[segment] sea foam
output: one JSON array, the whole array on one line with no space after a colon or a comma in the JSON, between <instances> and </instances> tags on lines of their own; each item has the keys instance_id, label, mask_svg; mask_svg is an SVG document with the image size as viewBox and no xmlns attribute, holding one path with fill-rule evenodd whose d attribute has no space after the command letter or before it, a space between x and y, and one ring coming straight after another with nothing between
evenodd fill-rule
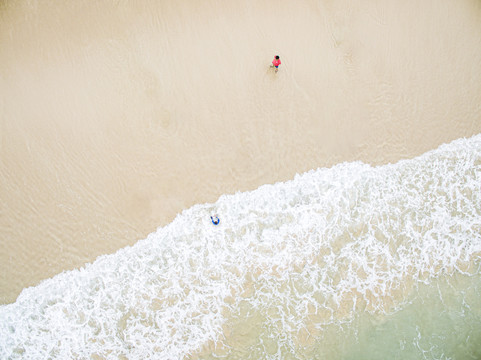
<instances>
[{"instance_id":1,"label":"sea foam","mask_svg":"<svg viewBox=\"0 0 481 360\"><path fill-rule=\"evenodd\" d=\"M481 249L481 134L468 139L460 139L414 159L377 167L357 162L340 164L329 169L318 169L297 176L292 181L262 186L254 191L221 196L216 203L197 205L180 213L171 224L159 229L134 245L104 256L80 269L62 273L22 292L15 303L0 307L0 357L11 359L159 359L238 358L275 359L302 358L311 351L316 351L332 327L346 327L362 313L379 316L397 313L411 300L414 289L435 279L458 274L479 276ZM221 223L215 227L210 219L211 214L218 214Z\"/></svg>"}]
</instances>

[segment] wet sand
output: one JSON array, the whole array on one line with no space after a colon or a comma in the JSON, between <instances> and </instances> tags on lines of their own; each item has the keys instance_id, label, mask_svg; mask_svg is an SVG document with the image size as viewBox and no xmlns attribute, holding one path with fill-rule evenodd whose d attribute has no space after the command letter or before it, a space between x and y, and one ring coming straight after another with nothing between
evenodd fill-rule
<instances>
[{"instance_id":1,"label":"wet sand","mask_svg":"<svg viewBox=\"0 0 481 360\"><path fill-rule=\"evenodd\" d=\"M54 1L4 1L0 7L0 195L0 303L14 302L20 291L64 270L72 269L133 243L172 220L177 213L197 203L213 202L222 194L254 189L263 184L289 180L297 173L342 162L359 160L376 165L413 157L449 141L481 132L481 2L473 0L425 2L339 1L259 1L250 3L207 1L128 2ZM283 63L276 75L268 65L277 53Z\"/></svg>"}]
</instances>

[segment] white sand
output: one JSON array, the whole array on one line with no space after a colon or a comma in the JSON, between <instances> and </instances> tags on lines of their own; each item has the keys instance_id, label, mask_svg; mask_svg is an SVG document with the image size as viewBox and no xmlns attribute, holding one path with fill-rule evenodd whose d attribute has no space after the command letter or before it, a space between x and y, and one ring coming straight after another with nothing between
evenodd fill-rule
<instances>
[{"instance_id":1,"label":"white sand","mask_svg":"<svg viewBox=\"0 0 481 360\"><path fill-rule=\"evenodd\" d=\"M478 0L398 1L277 1L261 0L249 2L202 0L134 2L120 1L5 1L0 5L0 267L0 302L12 302L25 287L130 244L172 220L176 214L194 204L215 201L221 194L254 189L262 184L288 180L298 173L344 161L360 160L376 165L416 156L443 143L481 132L481 4ZM283 63L276 75L269 66L276 53Z\"/></svg>"}]
</instances>

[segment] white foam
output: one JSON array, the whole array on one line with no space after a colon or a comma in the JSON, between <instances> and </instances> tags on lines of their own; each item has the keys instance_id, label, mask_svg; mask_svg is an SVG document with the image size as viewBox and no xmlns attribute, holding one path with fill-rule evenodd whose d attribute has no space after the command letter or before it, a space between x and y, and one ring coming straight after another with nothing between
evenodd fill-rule
<instances>
[{"instance_id":1,"label":"white foam","mask_svg":"<svg viewBox=\"0 0 481 360\"><path fill-rule=\"evenodd\" d=\"M81 269L62 273L22 292L16 303L0 307L0 354L2 358L90 358L95 354L108 359L129 358L182 359L211 343L226 354L243 345L240 335L250 332L265 353L277 359L282 349L293 350L304 341L300 333L303 328L310 333L322 331L328 324L347 321L357 312L387 313L401 305L418 282L457 272L472 272L481 255L481 135L468 139L461 139L412 160L405 160L393 165L374 167L361 163L342 163L330 169L320 169L296 176L294 180L261 187L255 191L222 196L215 204L197 205L183 212L169 225L159 229L134 246L125 248L112 255L103 256ZM222 220L218 226L213 226L209 216L216 212Z\"/></svg>"}]
</instances>

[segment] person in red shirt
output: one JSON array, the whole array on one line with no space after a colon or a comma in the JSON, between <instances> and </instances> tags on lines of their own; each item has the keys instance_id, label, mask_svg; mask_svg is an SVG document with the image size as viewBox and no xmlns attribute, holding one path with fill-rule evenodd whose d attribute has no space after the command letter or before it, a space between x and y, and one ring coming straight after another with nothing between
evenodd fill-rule
<instances>
[{"instance_id":1,"label":"person in red shirt","mask_svg":"<svg viewBox=\"0 0 481 360\"><path fill-rule=\"evenodd\" d=\"M281 59L280 61L279 55L278 57L277 54L272 62L273 66L276 68L275 71L276 73L278 70L278 68L281 63Z\"/></svg>"}]
</instances>

